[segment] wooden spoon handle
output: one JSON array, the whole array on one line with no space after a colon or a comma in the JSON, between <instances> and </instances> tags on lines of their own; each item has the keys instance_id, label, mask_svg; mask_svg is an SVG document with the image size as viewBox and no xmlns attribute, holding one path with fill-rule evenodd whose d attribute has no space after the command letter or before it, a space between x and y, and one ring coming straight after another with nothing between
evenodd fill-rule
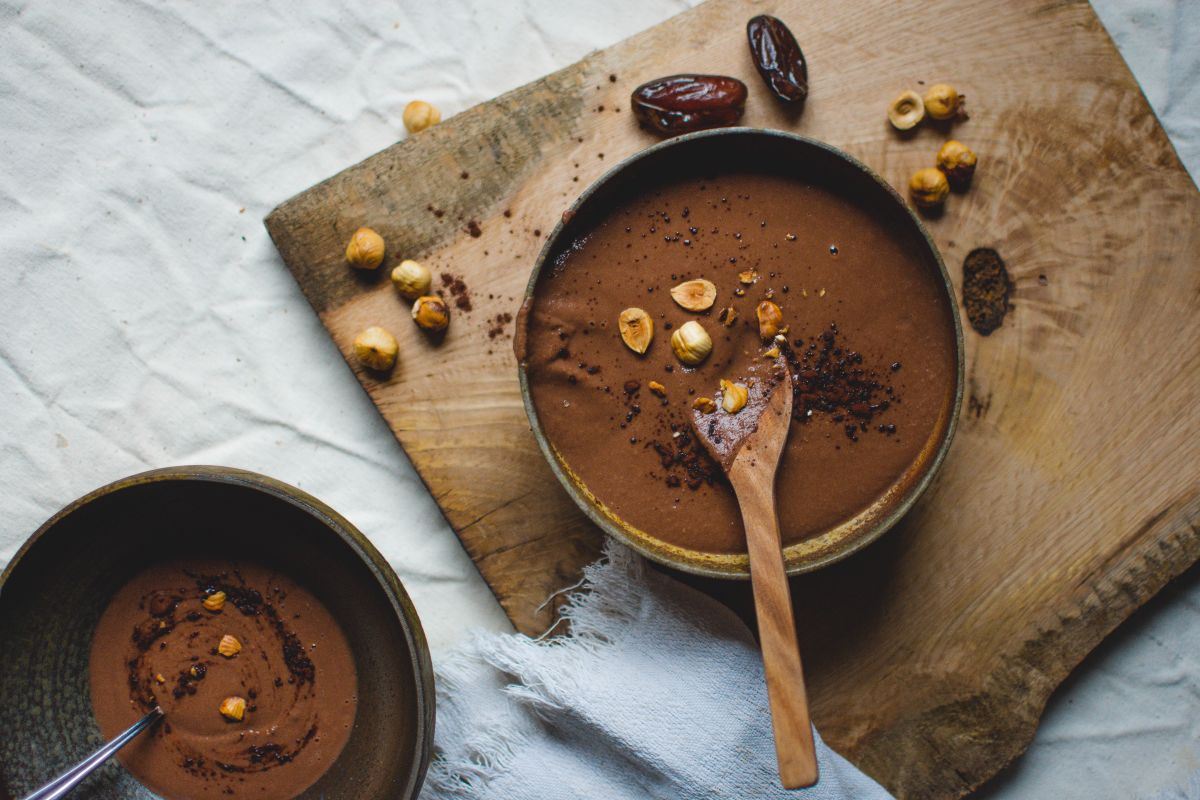
<instances>
[{"instance_id":1,"label":"wooden spoon handle","mask_svg":"<svg viewBox=\"0 0 1200 800\"><path fill-rule=\"evenodd\" d=\"M813 785L818 780L818 770L789 586L785 570L773 490L760 480L741 487L738 493L747 539L753 589L780 776L783 788L794 789Z\"/></svg>"}]
</instances>

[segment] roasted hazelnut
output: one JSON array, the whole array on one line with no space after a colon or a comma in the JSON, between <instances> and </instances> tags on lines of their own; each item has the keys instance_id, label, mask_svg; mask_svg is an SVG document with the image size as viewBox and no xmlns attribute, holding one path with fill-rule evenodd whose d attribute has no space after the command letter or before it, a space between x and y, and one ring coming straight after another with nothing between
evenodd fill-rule
<instances>
[{"instance_id":1,"label":"roasted hazelnut","mask_svg":"<svg viewBox=\"0 0 1200 800\"><path fill-rule=\"evenodd\" d=\"M658 381L650 380L648 383L649 390L658 397L665 397L667 393L666 387Z\"/></svg>"},{"instance_id":2,"label":"roasted hazelnut","mask_svg":"<svg viewBox=\"0 0 1200 800\"><path fill-rule=\"evenodd\" d=\"M693 320L685 323L675 330L671 338L672 349L678 359L686 365L693 366L700 364L710 355L713 345L712 339L700 323Z\"/></svg>"},{"instance_id":3,"label":"roasted hazelnut","mask_svg":"<svg viewBox=\"0 0 1200 800\"><path fill-rule=\"evenodd\" d=\"M225 697L218 708L221 715L232 721L240 721L243 719L247 705L245 699L235 696Z\"/></svg>"},{"instance_id":4,"label":"roasted hazelnut","mask_svg":"<svg viewBox=\"0 0 1200 800\"><path fill-rule=\"evenodd\" d=\"M157 683L162 684L166 683L166 678L160 673L155 673L154 679Z\"/></svg>"},{"instance_id":5,"label":"roasted hazelnut","mask_svg":"<svg viewBox=\"0 0 1200 800\"><path fill-rule=\"evenodd\" d=\"M428 295L417 298L412 309L412 317L418 326L426 331L435 332L445 330L449 323L449 309L441 297L434 295Z\"/></svg>"},{"instance_id":6,"label":"roasted hazelnut","mask_svg":"<svg viewBox=\"0 0 1200 800\"><path fill-rule=\"evenodd\" d=\"M902 93L896 97L888 107L888 119L892 126L898 130L905 131L911 129L921 122L926 112L921 96L910 90Z\"/></svg>"},{"instance_id":7,"label":"roasted hazelnut","mask_svg":"<svg viewBox=\"0 0 1200 800\"><path fill-rule=\"evenodd\" d=\"M735 414L744 408L748 400L748 387L743 384L735 383L722 379L720 383L722 408L729 414Z\"/></svg>"},{"instance_id":8,"label":"roasted hazelnut","mask_svg":"<svg viewBox=\"0 0 1200 800\"><path fill-rule=\"evenodd\" d=\"M716 404L711 398L705 397L696 397L692 405L693 409L705 414L713 413L717 408Z\"/></svg>"},{"instance_id":9,"label":"roasted hazelnut","mask_svg":"<svg viewBox=\"0 0 1200 800\"><path fill-rule=\"evenodd\" d=\"M957 113L960 103L960 96L953 86L943 83L939 83L928 88L923 99L925 109L931 118L939 120L949 119Z\"/></svg>"},{"instance_id":10,"label":"roasted hazelnut","mask_svg":"<svg viewBox=\"0 0 1200 800\"><path fill-rule=\"evenodd\" d=\"M219 654L227 658L231 658L241 652L242 646L239 640L233 636L226 634L221 639L218 644L217 649Z\"/></svg>"},{"instance_id":11,"label":"roasted hazelnut","mask_svg":"<svg viewBox=\"0 0 1200 800\"><path fill-rule=\"evenodd\" d=\"M383 238L376 232L370 228L360 227L353 234L347 246L345 254L347 262L354 268L368 270L376 269L383 261L385 253L385 246Z\"/></svg>"},{"instance_id":12,"label":"roasted hazelnut","mask_svg":"<svg viewBox=\"0 0 1200 800\"><path fill-rule=\"evenodd\" d=\"M759 277L756 270L751 269L743 271L738 274L739 283L746 285L751 285L755 283Z\"/></svg>"},{"instance_id":13,"label":"roasted hazelnut","mask_svg":"<svg viewBox=\"0 0 1200 800\"><path fill-rule=\"evenodd\" d=\"M368 368L379 371L390 370L395 364L398 352L398 343L395 337L387 330L379 326L371 326L358 333L353 341L353 350L358 361Z\"/></svg>"},{"instance_id":14,"label":"roasted hazelnut","mask_svg":"<svg viewBox=\"0 0 1200 800\"><path fill-rule=\"evenodd\" d=\"M209 611L217 612L221 611L226 601L226 593L222 591L215 591L202 600L202 605Z\"/></svg>"},{"instance_id":15,"label":"roasted hazelnut","mask_svg":"<svg viewBox=\"0 0 1200 800\"><path fill-rule=\"evenodd\" d=\"M728 328L733 326L738 318L738 312L732 307L726 307L718 314L718 320L723 326Z\"/></svg>"},{"instance_id":16,"label":"roasted hazelnut","mask_svg":"<svg viewBox=\"0 0 1200 800\"><path fill-rule=\"evenodd\" d=\"M401 295L409 299L415 299L429 292L432 282L431 272L419 262L412 260L404 260L392 270L391 277L392 282Z\"/></svg>"},{"instance_id":17,"label":"roasted hazelnut","mask_svg":"<svg viewBox=\"0 0 1200 800\"><path fill-rule=\"evenodd\" d=\"M921 208L936 208L944 202L949 192L949 185L946 175L940 170L933 167L919 169L912 177L909 184L910 193L914 203Z\"/></svg>"},{"instance_id":18,"label":"roasted hazelnut","mask_svg":"<svg viewBox=\"0 0 1200 800\"><path fill-rule=\"evenodd\" d=\"M756 314L759 326L760 337L765 340L772 339L783 330L783 317L781 308L771 300L764 300L757 305Z\"/></svg>"},{"instance_id":19,"label":"roasted hazelnut","mask_svg":"<svg viewBox=\"0 0 1200 800\"><path fill-rule=\"evenodd\" d=\"M439 110L428 102L417 100L407 103L402 116L404 125L409 133L417 133L438 124L441 120L441 115Z\"/></svg>"},{"instance_id":20,"label":"roasted hazelnut","mask_svg":"<svg viewBox=\"0 0 1200 800\"><path fill-rule=\"evenodd\" d=\"M648 348L652 340L654 332L654 324L647 312L640 308L632 307L623 310L620 314L618 320L618 327L620 335L625 344L635 353L644 354Z\"/></svg>"},{"instance_id":21,"label":"roasted hazelnut","mask_svg":"<svg viewBox=\"0 0 1200 800\"><path fill-rule=\"evenodd\" d=\"M973 177L977 162L977 155L963 143L956 140L950 140L942 145L937 154L937 166L946 176L951 185L960 188L968 185Z\"/></svg>"},{"instance_id":22,"label":"roasted hazelnut","mask_svg":"<svg viewBox=\"0 0 1200 800\"><path fill-rule=\"evenodd\" d=\"M713 305L717 292L715 285L706 279L693 279L680 284L671 289L670 293L674 301L683 308L690 311L699 312L707 310Z\"/></svg>"}]
</instances>

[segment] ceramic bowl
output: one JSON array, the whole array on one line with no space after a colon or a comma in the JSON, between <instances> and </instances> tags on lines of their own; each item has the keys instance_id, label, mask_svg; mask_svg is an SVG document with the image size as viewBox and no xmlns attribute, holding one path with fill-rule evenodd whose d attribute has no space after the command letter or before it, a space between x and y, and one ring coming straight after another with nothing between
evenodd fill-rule
<instances>
[{"instance_id":1,"label":"ceramic bowl","mask_svg":"<svg viewBox=\"0 0 1200 800\"><path fill-rule=\"evenodd\" d=\"M416 798L428 763L434 728L434 687L428 648L416 612L399 580L382 556L349 522L308 494L262 475L219 467L179 467L144 473L107 485L70 504L47 522L25 543L0 577L0 759L0 796L23 797L104 743L91 708L88 666L92 633L109 599L129 578L156 561L192 554L255 560L275 566L312 592L338 621L348 639L358 669L358 713L348 743L330 769L300 797L354 800ZM149 800L157 797L114 760L76 789L74 796L96 800Z\"/></svg>"},{"instance_id":2,"label":"ceramic bowl","mask_svg":"<svg viewBox=\"0 0 1200 800\"><path fill-rule=\"evenodd\" d=\"M785 563L789 575L807 572L843 559L879 538L909 510L932 481L950 448L963 396L963 339L953 287L937 249L919 218L889 184L862 163L828 144L785 132L747 128L725 128L683 135L646 149L621 162L582 193L550 235L535 264L524 298L528 309L540 276L632 183L649 172L703 176L728 166L771 171L833 186L879 210L918 248L928 269L936 274L953 322L956 353L953 398L938 423L938 432L915 462L875 504L840 525L784 549ZM608 534L651 559L684 571L709 577L747 579L750 574L747 554L710 553L669 544L651 530L641 530L624 521L590 492L546 436L533 403L524 364L519 366L519 378L526 412L535 437L558 480L580 509ZM522 313L518 326L526 323L528 314ZM524 331L517 329L518 342L523 341Z\"/></svg>"}]
</instances>

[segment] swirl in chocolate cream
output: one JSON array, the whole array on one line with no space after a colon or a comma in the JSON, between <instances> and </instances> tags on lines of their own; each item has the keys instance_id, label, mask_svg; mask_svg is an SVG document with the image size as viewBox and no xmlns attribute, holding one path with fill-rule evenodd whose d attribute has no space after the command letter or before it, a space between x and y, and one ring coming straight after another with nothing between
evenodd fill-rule
<instances>
[{"instance_id":1,"label":"swirl in chocolate cream","mask_svg":"<svg viewBox=\"0 0 1200 800\"><path fill-rule=\"evenodd\" d=\"M303 791L328 768L347 740L355 712L356 675L345 637L324 608L303 589L285 577L255 564L183 562L156 566L137 576L114 597L96 629L91 660L93 703L102 728L107 735L159 704L167 717L154 736L123 754L122 761L141 781L168 797L291 797ZM246 704L243 720L229 720L218 711L223 698L242 697ZM217 648L225 635L234 637L242 649L228 657ZM216 610L204 600L223 596L226 602Z\"/></svg>"}]
</instances>

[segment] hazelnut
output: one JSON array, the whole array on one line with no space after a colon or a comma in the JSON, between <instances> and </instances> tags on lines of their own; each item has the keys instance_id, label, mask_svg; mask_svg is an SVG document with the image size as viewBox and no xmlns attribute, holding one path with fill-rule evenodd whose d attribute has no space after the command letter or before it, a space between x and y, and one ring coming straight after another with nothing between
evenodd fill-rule
<instances>
[{"instance_id":1,"label":"hazelnut","mask_svg":"<svg viewBox=\"0 0 1200 800\"><path fill-rule=\"evenodd\" d=\"M435 332L444 330L449 325L449 310L442 298L435 295L428 295L417 298L412 309L412 317L419 327L426 331Z\"/></svg>"},{"instance_id":2,"label":"hazelnut","mask_svg":"<svg viewBox=\"0 0 1200 800\"><path fill-rule=\"evenodd\" d=\"M438 124L441 120L441 115L439 110L428 102L416 100L407 104L402 114L403 124L409 133L417 133Z\"/></svg>"},{"instance_id":3,"label":"hazelnut","mask_svg":"<svg viewBox=\"0 0 1200 800\"><path fill-rule=\"evenodd\" d=\"M949 183L957 187L964 187L969 184L973 176L977 162L977 155L964 144L956 140L948 140L939 150L937 154L937 164L939 169L946 174Z\"/></svg>"},{"instance_id":4,"label":"hazelnut","mask_svg":"<svg viewBox=\"0 0 1200 800\"><path fill-rule=\"evenodd\" d=\"M720 382L722 407L728 414L735 414L744 408L748 400L748 387L743 384L733 383L723 379Z\"/></svg>"},{"instance_id":5,"label":"hazelnut","mask_svg":"<svg viewBox=\"0 0 1200 800\"><path fill-rule=\"evenodd\" d=\"M919 169L912 177L909 184L910 193L914 203L921 208L936 208L944 202L949 192L949 185L946 175L940 170L933 167Z\"/></svg>"},{"instance_id":6,"label":"hazelnut","mask_svg":"<svg viewBox=\"0 0 1200 800\"><path fill-rule=\"evenodd\" d=\"M738 317L737 311L731 307L727 307L719 313L718 318L719 322L726 328L732 327L735 323Z\"/></svg>"},{"instance_id":7,"label":"hazelnut","mask_svg":"<svg viewBox=\"0 0 1200 800\"><path fill-rule=\"evenodd\" d=\"M379 371L390 370L395 364L398 351L398 343L394 336L387 330L379 326L371 326L360 332L353 340L353 350L358 361L368 368Z\"/></svg>"},{"instance_id":8,"label":"hazelnut","mask_svg":"<svg viewBox=\"0 0 1200 800\"><path fill-rule=\"evenodd\" d=\"M778 345L774 345L762 353L762 358L769 360L773 360L777 358L782 354ZM776 337L777 340L780 337Z\"/></svg>"},{"instance_id":9,"label":"hazelnut","mask_svg":"<svg viewBox=\"0 0 1200 800\"><path fill-rule=\"evenodd\" d=\"M717 291L715 285L710 281L703 279L693 279L680 284L671 289L670 293L674 301L684 309L695 312L700 312L709 309L714 303Z\"/></svg>"},{"instance_id":10,"label":"hazelnut","mask_svg":"<svg viewBox=\"0 0 1200 800\"><path fill-rule=\"evenodd\" d=\"M677 358L686 365L693 366L700 364L711 354L713 343L709 335L700 323L693 320L685 323L674 331L671 338L671 346Z\"/></svg>"},{"instance_id":11,"label":"hazelnut","mask_svg":"<svg viewBox=\"0 0 1200 800\"><path fill-rule=\"evenodd\" d=\"M219 712L228 719L234 721L241 721L244 716L246 708L246 700L237 696L231 696L225 698L221 703L219 707Z\"/></svg>"},{"instance_id":12,"label":"hazelnut","mask_svg":"<svg viewBox=\"0 0 1200 800\"><path fill-rule=\"evenodd\" d=\"M618 320L618 326L621 337L625 344L636 353L644 354L650 345L654 331L654 324L647 312L640 308L631 307L623 310L620 314Z\"/></svg>"},{"instance_id":13,"label":"hazelnut","mask_svg":"<svg viewBox=\"0 0 1200 800\"><path fill-rule=\"evenodd\" d=\"M931 118L939 120L949 119L957 113L960 103L960 96L953 86L943 83L939 83L928 88L923 99L925 109Z\"/></svg>"},{"instance_id":14,"label":"hazelnut","mask_svg":"<svg viewBox=\"0 0 1200 800\"><path fill-rule=\"evenodd\" d=\"M202 605L208 610L216 612L221 611L226 601L226 593L222 591L217 591L210 594L202 601Z\"/></svg>"},{"instance_id":15,"label":"hazelnut","mask_svg":"<svg viewBox=\"0 0 1200 800\"><path fill-rule=\"evenodd\" d=\"M657 381L652 380L648 382L648 389L658 397L665 397L667 393L665 386Z\"/></svg>"},{"instance_id":16,"label":"hazelnut","mask_svg":"<svg viewBox=\"0 0 1200 800\"><path fill-rule=\"evenodd\" d=\"M705 414L713 413L717 407L715 403L712 399L705 397L696 397L692 405L693 409Z\"/></svg>"},{"instance_id":17,"label":"hazelnut","mask_svg":"<svg viewBox=\"0 0 1200 800\"><path fill-rule=\"evenodd\" d=\"M764 300L757 305L756 312L759 326L760 336L764 340L773 338L783 330L783 317L781 308L771 300Z\"/></svg>"},{"instance_id":18,"label":"hazelnut","mask_svg":"<svg viewBox=\"0 0 1200 800\"><path fill-rule=\"evenodd\" d=\"M896 97L888 107L888 118L893 127L902 131L910 130L922 121L926 111L922 97L915 92L910 90L902 93Z\"/></svg>"},{"instance_id":19,"label":"hazelnut","mask_svg":"<svg viewBox=\"0 0 1200 800\"><path fill-rule=\"evenodd\" d=\"M346 248L345 254L347 262L354 268L368 270L376 269L383 261L385 253L385 246L383 238L376 232L370 228L360 227L353 234Z\"/></svg>"},{"instance_id":20,"label":"hazelnut","mask_svg":"<svg viewBox=\"0 0 1200 800\"><path fill-rule=\"evenodd\" d=\"M415 299L429 292L432 282L431 272L419 262L412 260L404 260L392 270L391 280L399 292L408 299Z\"/></svg>"},{"instance_id":21,"label":"hazelnut","mask_svg":"<svg viewBox=\"0 0 1200 800\"><path fill-rule=\"evenodd\" d=\"M154 679L157 683L162 684L166 683L166 678L160 673L155 673Z\"/></svg>"},{"instance_id":22,"label":"hazelnut","mask_svg":"<svg viewBox=\"0 0 1200 800\"><path fill-rule=\"evenodd\" d=\"M751 285L755 283L758 278L758 274L756 270L751 269L740 272L738 276L739 282L745 285Z\"/></svg>"},{"instance_id":23,"label":"hazelnut","mask_svg":"<svg viewBox=\"0 0 1200 800\"><path fill-rule=\"evenodd\" d=\"M238 639L231 635L226 634L221 639L217 647L218 653L227 658L231 658L241 652L242 646Z\"/></svg>"}]
</instances>

